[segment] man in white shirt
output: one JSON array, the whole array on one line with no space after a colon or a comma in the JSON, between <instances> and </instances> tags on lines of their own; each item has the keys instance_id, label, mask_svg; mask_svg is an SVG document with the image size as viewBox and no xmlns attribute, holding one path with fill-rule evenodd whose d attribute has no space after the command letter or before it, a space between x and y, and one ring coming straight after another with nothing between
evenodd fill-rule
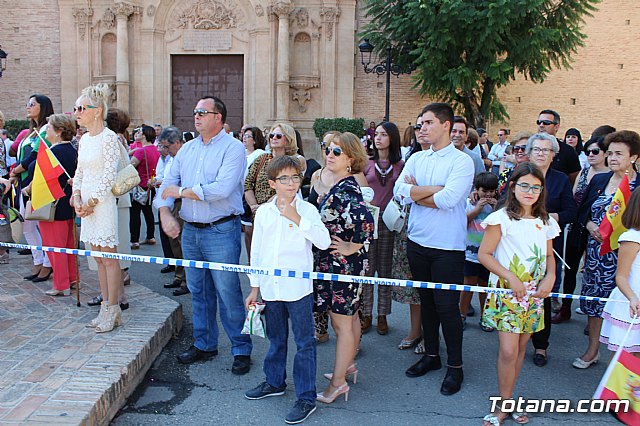
<instances>
[{"instance_id":1,"label":"man in white shirt","mask_svg":"<svg viewBox=\"0 0 640 426\"><path fill-rule=\"evenodd\" d=\"M465 207L466 199L471 189L474 175L473 162L469 156L456 149L450 141L450 133L453 126L454 116L452 108L446 103L431 103L423 109L422 118L421 137L431 143L430 149L416 153L410 157L394 187L394 195L405 204L413 203L409 217L408 228L407 255L414 280L441 283L462 284L464 279L465 242L467 226ZM463 330L459 307L459 291L419 289L421 300L422 323L426 353L421 360L406 370L406 376L417 377L441 368L439 353L439 329L441 325L447 347L448 369L440 390L443 395L452 395L459 391L463 380L462 363L462 348Z\"/></svg>"},{"instance_id":2,"label":"man in white shirt","mask_svg":"<svg viewBox=\"0 0 640 426\"><path fill-rule=\"evenodd\" d=\"M7 175L9 170L12 165L16 163L16 158L10 155L9 153L11 145L14 142L9 138L9 134L7 129L0 129L0 143L3 143L4 147L4 162L6 167L6 171L4 170L0 171L0 177Z\"/></svg>"},{"instance_id":3,"label":"man in white shirt","mask_svg":"<svg viewBox=\"0 0 640 426\"><path fill-rule=\"evenodd\" d=\"M450 134L450 139L455 148L470 156L474 164L474 174L476 175L485 171L484 164L480 156L476 153L466 147L466 144L468 136L468 124L466 120L459 116L455 116L453 127Z\"/></svg>"},{"instance_id":4,"label":"man in white shirt","mask_svg":"<svg viewBox=\"0 0 640 426\"><path fill-rule=\"evenodd\" d=\"M505 151L509 145L509 143L507 139L508 135L508 130L503 128L498 131L498 143L494 144L491 149L488 155L488 159L492 160L492 167L491 172L496 175L499 175L500 162L505 157Z\"/></svg>"}]
</instances>

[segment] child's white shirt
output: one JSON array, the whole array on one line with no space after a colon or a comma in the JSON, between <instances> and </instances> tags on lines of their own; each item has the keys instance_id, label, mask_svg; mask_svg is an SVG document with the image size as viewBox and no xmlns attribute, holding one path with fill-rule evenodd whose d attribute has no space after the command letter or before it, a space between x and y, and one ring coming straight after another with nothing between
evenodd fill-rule
<instances>
[{"instance_id":1,"label":"child's white shirt","mask_svg":"<svg viewBox=\"0 0 640 426\"><path fill-rule=\"evenodd\" d=\"M277 206L277 197L260 206L256 212L251 249L251 266L258 267L311 272L315 269L312 249L313 245L322 250L327 249L331 243L329 233L322 220L316 207L306 201L296 198L295 205L297 211L301 218L299 226L282 215ZM263 300L270 301L297 301L313 292L313 280L309 278L296 278L260 275L252 275L249 276L251 287L259 287Z\"/></svg>"}]
</instances>

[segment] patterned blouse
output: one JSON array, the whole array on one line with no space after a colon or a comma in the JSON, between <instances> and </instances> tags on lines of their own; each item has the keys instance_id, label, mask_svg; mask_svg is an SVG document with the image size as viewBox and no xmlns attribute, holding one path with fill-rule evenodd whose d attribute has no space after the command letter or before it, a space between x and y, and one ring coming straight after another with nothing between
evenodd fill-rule
<instances>
[{"instance_id":1,"label":"patterned blouse","mask_svg":"<svg viewBox=\"0 0 640 426\"><path fill-rule=\"evenodd\" d=\"M374 223L373 218L363 199L360 188L353 176L349 176L334 185L320 206L320 215L331 236L336 236L343 240L364 245L359 251L349 256L344 256L340 254L332 255L333 249L318 251L316 257L317 272L330 272L340 274L365 276L368 269L366 252L374 229Z\"/></svg>"},{"instance_id":2,"label":"patterned blouse","mask_svg":"<svg viewBox=\"0 0 640 426\"><path fill-rule=\"evenodd\" d=\"M267 173L266 170L269 163L273 157L271 153L266 153L255 159L249 169L244 184L244 191L253 190L256 198L257 204L261 205L266 202L275 195L275 191L269 186Z\"/></svg>"}]
</instances>

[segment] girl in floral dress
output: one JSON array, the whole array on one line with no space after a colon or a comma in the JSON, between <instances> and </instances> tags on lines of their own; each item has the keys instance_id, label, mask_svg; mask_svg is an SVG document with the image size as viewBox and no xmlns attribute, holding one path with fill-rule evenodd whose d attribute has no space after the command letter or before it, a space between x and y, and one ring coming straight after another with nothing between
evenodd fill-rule
<instances>
[{"instance_id":1,"label":"girl in floral dress","mask_svg":"<svg viewBox=\"0 0 640 426\"><path fill-rule=\"evenodd\" d=\"M499 353L497 365L499 394L503 400L511 398L524 358L527 345L532 333L544 329L543 300L551 292L555 278L555 262L553 256L552 241L560 232L557 222L546 213L543 189L545 180L542 171L530 162L517 165L509 181L505 207L489 215L481 224L486 229L477 257L490 272L489 287L513 290L511 294L489 294L486 301L483 316L484 323L499 331ZM483 426L497 426L510 415L520 425L529 421L526 413L507 413L499 409L483 418Z\"/></svg>"}]
</instances>

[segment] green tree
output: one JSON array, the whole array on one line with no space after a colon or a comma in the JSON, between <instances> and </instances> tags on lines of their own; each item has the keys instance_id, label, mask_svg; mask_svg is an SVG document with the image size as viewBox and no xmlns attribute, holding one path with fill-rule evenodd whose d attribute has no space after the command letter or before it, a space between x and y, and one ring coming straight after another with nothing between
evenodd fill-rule
<instances>
[{"instance_id":1,"label":"green tree","mask_svg":"<svg viewBox=\"0 0 640 426\"><path fill-rule=\"evenodd\" d=\"M474 125L484 127L487 120L505 121L509 116L504 105L498 99L497 90L510 82L519 74L536 83L541 83L553 68L571 68L572 57L584 43L586 36L581 30L585 17L592 15L599 0L364 0L366 13L371 20L363 29L360 36L369 39L381 57L385 49L391 43L393 61L401 66L413 66L417 87L422 95L438 98L450 103Z\"/></svg>"}]
</instances>

